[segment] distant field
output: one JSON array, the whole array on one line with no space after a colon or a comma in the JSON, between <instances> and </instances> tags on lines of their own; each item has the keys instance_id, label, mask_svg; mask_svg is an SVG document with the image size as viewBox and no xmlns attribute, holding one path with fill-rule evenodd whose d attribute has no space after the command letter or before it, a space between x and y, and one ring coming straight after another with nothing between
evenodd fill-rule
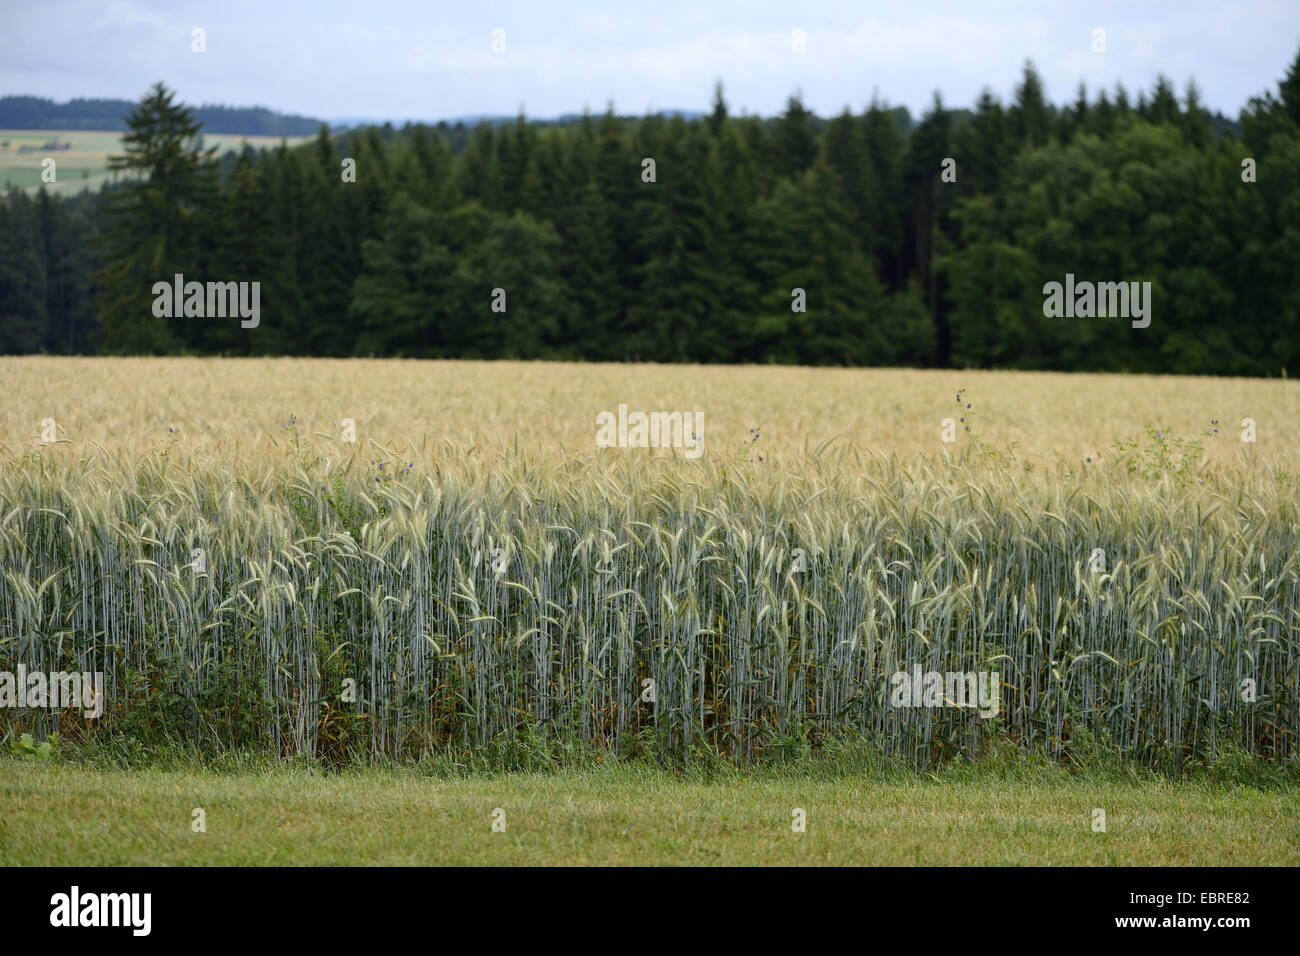
<instances>
[{"instance_id":1,"label":"distant field","mask_svg":"<svg viewBox=\"0 0 1300 956\"><path fill-rule=\"evenodd\" d=\"M121 152L121 133L112 131L51 130L0 130L0 188L18 187L34 191L41 185L42 159L49 157L56 159L57 181L46 185L51 193L70 195L86 189L97 189L111 178L107 171L109 155ZM241 136L229 134L204 135L204 147L218 146L220 154L239 148L244 141L257 148L271 148L279 145L281 138L273 136ZM46 151L38 148L51 140L70 145L71 149ZM297 145L311 137L291 137L286 139L289 145ZM29 152L20 151L23 146L39 147Z\"/></svg>"},{"instance_id":2,"label":"distant field","mask_svg":"<svg viewBox=\"0 0 1300 956\"><path fill-rule=\"evenodd\" d=\"M355 419L362 447L371 442L442 458L442 441L494 450L512 444L550 458L634 460L635 454L595 448L595 417L625 402L630 408L704 411L705 461L774 455L793 470L808 467L804 452L829 438L866 456L930 457L962 446L940 442L943 419L970 419L980 439L1036 465L1057 457L1073 462L1113 458L1112 443L1142 438L1146 425L1189 439L1220 429L1202 442L1207 456L1228 460L1267 460L1292 469L1300 453L1300 388L1282 379L928 370L399 360L0 357L0 378L8 387L8 400L0 411L0 448L16 454L37 448L39 421L52 416L78 456L98 447L143 453L168 440L168 427L178 427L186 451L211 464L271 462L286 433L281 424L294 415L317 451L335 457L352 450L338 442L341 419ZM1242 420L1255 420L1257 442L1241 442ZM969 411L955 403L956 390L965 388ZM644 456L659 459L670 453L655 449Z\"/></svg>"}]
</instances>

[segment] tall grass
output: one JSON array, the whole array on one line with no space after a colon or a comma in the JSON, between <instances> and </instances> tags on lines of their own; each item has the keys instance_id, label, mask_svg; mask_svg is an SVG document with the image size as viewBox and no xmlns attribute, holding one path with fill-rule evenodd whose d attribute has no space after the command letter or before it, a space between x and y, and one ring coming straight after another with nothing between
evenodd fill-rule
<instances>
[{"instance_id":1,"label":"tall grass","mask_svg":"<svg viewBox=\"0 0 1300 956\"><path fill-rule=\"evenodd\" d=\"M1088 468L980 452L906 460L832 454L657 462L625 450L583 463L568 455L460 449L446 442L420 459L369 464L374 448L330 461L288 451L218 468L175 451L138 458L53 451L5 461L0 481L0 669L106 671L109 703L101 721L29 711L0 711L8 727L186 742L207 749L253 749L284 757L415 756L432 750L469 752L542 740L683 759L701 749L744 762L848 733L920 768L981 750L993 734L1062 763L1073 759L1073 742L1106 740L1137 764L1172 769L1228 751L1292 760L1300 727L1300 564L1296 489L1266 465L1226 464L1192 475L1135 476L1118 464ZM968 709L890 707L888 675L919 663L923 671L999 671L1002 713L988 722ZM793 571L793 548L805 549L807 570ZM1096 548L1106 555L1103 573L1089 569ZM1243 700L1244 679L1255 681L1257 700ZM193 549L204 550L205 571L191 565Z\"/></svg>"}]
</instances>

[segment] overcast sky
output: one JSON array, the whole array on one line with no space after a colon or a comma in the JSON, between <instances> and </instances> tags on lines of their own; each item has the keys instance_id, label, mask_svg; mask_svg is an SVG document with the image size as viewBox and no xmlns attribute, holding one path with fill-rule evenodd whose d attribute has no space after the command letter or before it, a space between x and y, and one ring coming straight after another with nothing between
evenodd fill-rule
<instances>
[{"instance_id":1,"label":"overcast sky","mask_svg":"<svg viewBox=\"0 0 1300 956\"><path fill-rule=\"evenodd\" d=\"M886 101L921 112L937 88L948 105L971 105L984 84L1008 100L1025 58L1035 61L1054 103L1072 99L1077 84L1147 90L1160 71L1170 76L1179 91L1194 76L1206 105L1234 117L1249 97L1275 88L1300 45L1300 0L1070 2L975 0L959 3L846 0L625 0L612 4L566 0L428 0L286 3L265 0L84 2L80 0L0 0L0 94L135 98L160 78L191 104L259 105L323 118L352 117L432 119L471 114L513 114L521 107L539 117L604 108L611 99L622 114L672 108L706 110L717 79L722 79L732 111L774 115L797 87L809 108L822 115L864 107L875 88ZM206 53L191 52L193 28L206 30ZM1105 29L1106 53L1092 53L1092 32ZM806 53L793 52L792 30L806 31ZM504 52L492 51L494 29L504 30Z\"/></svg>"}]
</instances>

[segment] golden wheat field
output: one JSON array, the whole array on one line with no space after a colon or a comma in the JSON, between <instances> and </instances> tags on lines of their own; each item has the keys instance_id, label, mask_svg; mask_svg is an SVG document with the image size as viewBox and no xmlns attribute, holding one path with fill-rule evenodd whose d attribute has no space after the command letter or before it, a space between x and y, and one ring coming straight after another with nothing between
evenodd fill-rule
<instances>
[{"instance_id":1,"label":"golden wheat field","mask_svg":"<svg viewBox=\"0 0 1300 956\"><path fill-rule=\"evenodd\" d=\"M1248 455L1285 466L1300 452L1300 388L1285 380L1004 372L387 360L72 358L0 358L0 379L7 398L0 412L0 447L15 455L38 447L42 420L53 417L73 453L142 453L168 440L168 427L179 428L185 448L198 459L247 461L285 442L283 423L295 414L302 433L338 443L343 418L356 421L358 445L374 440L402 455L404 449L434 449L445 439L463 450L512 444L548 457L595 456L596 415L625 403L630 409L703 412L707 459L750 453L750 429L760 429L759 452L781 455L783 468L798 468L799 452L829 439L867 455L935 456L943 452L942 419L964 417L955 393L964 387L978 435L985 443L1026 456L1105 459L1113 442L1138 438L1147 425L1187 438L1199 437L1217 421L1221 434L1204 446L1211 457ZM1241 443L1242 420L1256 422L1256 443ZM628 457L635 449L605 452Z\"/></svg>"},{"instance_id":2,"label":"golden wheat field","mask_svg":"<svg viewBox=\"0 0 1300 956\"><path fill-rule=\"evenodd\" d=\"M741 762L858 740L920 768L1008 743L1064 764L1104 753L1169 772L1239 753L1272 761L1294 761L1300 734L1300 499L1296 475L1299 398L1289 381L973 372L403 361L0 358L0 669L104 674L103 716L5 710L9 732L45 732L333 761L440 754L511 767L588 748L686 761L703 752ZM598 446L598 417L620 410L689 413L705 449Z\"/></svg>"}]
</instances>

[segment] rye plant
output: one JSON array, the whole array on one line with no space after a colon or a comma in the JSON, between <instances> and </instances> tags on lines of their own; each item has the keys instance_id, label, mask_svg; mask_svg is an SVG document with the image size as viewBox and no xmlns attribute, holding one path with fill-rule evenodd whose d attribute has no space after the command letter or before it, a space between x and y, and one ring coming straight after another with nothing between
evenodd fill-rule
<instances>
[{"instance_id":1,"label":"rye plant","mask_svg":"<svg viewBox=\"0 0 1300 956\"><path fill-rule=\"evenodd\" d=\"M753 439L735 458L694 463L620 458L578 465L566 456L439 447L304 454L304 443L219 469L170 442L166 458L53 452L5 461L0 481L0 669L105 671L108 701L101 720L30 710L0 710L5 731L110 736L330 760L594 749L620 755L647 749L668 762L706 753L743 763L854 736L920 768L981 751L994 736L1064 763L1105 741L1133 763L1172 770L1232 750L1275 760L1294 759L1300 723L1300 566L1295 489L1248 462L1188 471L1197 449L1165 439L1150 454L1120 456L1083 471L1063 463L1027 467L1012 454L993 459L977 446L943 460L766 453L759 468ZM994 719L957 707L896 708L889 703L889 675L919 665L922 671L998 671L1002 707Z\"/></svg>"}]
</instances>

